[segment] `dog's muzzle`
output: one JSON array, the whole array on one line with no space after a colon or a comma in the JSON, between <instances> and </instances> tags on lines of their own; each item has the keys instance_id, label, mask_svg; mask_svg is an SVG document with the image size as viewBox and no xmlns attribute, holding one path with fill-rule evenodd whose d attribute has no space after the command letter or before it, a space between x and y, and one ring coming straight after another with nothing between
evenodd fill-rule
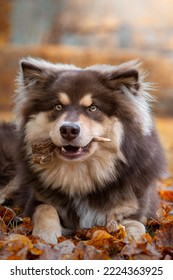
<instances>
[{"instance_id":1,"label":"dog's muzzle","mask_svg":"<svg viewBox=\"0 0 173 280\"><path fill-rule=\"evenodd\" d=\"M77 137L79 136L80 132L80 127L78 124L74 123L66 123L62 125L61 124L60 130L59 128L61 137L65 140L66 144L61 147L60 150L61 155L65 157L70 159L74 159L82 156L87 152L88 152L90 145L88 145L84 147L76 146L73 144Z\"/></svg>"}]
</instances>

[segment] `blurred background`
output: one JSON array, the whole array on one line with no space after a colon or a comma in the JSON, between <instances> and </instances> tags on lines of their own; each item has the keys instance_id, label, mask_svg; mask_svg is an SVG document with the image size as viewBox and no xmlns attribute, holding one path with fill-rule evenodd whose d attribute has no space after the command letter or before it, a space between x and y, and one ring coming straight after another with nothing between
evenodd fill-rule
<instances>
[{"instance_id":1,"label":"blurred background","mask_svg":"<svg viewBox=\"0 0 173 280\"><path fill-rule=\"evenodd\" d=\"M8 121L12 119L12 98L15 88L14 80L17 72L19 59L29 55L43 58L55 62L71 63L83 67L91 64L100 63L118 64L125 61L138 58L143 62L143 67L148 73L148 79L156 84L156 89L152 92L157 98L157 102L154 106L154 112L156 116L156 123L160 133L162 141L166 149L169 167L169 171L173 172L173 15L173 0L168 0L164 1L160 0L89 0L0 0L0 120L6 120Z\"/></svg>"}]
</instances>

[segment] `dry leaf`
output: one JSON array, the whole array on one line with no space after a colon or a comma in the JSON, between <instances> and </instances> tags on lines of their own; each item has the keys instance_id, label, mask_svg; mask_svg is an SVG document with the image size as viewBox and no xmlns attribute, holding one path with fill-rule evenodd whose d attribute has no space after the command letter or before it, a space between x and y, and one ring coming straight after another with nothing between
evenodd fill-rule
<instances>
[{"instance_id":1,"label":"dry leaf","mask_svg":"<svg viewBox=\"0 0 173 280\"><path fill-rule=\"evenodd\" d=\"M0 231L4 233L7 232L7 227L3 219L1 217L0 220Z\"/></svg>"},{"instance_id":2,"label":"dry leaf","mask_svg":"<svg viewBox=\"0 0 173 280\"><path fill-rule=\"evenodd\" d=\"M173 203L173 191L169 190L160 190L159 193L162 199L169 201L172 201Z\"/></svg>"},{"instance_id":3,"label":"dry leaf","mask_svg":"<svg viewBox=\"0 0 173 280\"><path fill-rule=\"evenodd\" d=\"M172 258L173 256L173 219L172 221L161 226L161 227L157 232L157 234L155 238L156 245L157 245L159 249L162 253L162 254L166 254L168 253L172 254Z\"/></svg>"},{"instance_id":4,"label":"dry leaf","mask_svg":"<svg viewBox=\"0 0 173 280\"><path fill-rule=\"evenodd\" d=\"M147 232L143 236L143 241L139 242L126 240L126 233L124 227L115 222L108 224L107 227L97 226L87 229L80 229L75 232L73 236L62 236L58 238L58 245L48 244L43 240L36 236L32 236L32 223L30 218L26 217L22 219L18 216L16 214L20 215L20 209L14 211L14 210L4 206L0 206L0 259L29 259L33 260L38 259L54 259L58 260L65 259L72 259L81 260L86 259L90 260L99 259L164 259L173 259L173 225L172 206L163 201L162 206L157 212L157 219L148 221L147 226ZM172 200L171 182L162 182L160 193L162 198ZM170 185L170 190L165 191L164 187Z\"/></svg>"},{"instance_id":5,"label":"dry leaf","mask_svg":"<svg viewBox=\"0 0 173 280\"><path fill-rule=\"evenodd\" d=\"M14 211L11 209L7 207L0 205L0 216L7 225L11 222L16 215Z\"/></svg>"},{"instance_id":6,"label":"dry leaf","mask_svg":"<svg viewBox=\"0 0 173 280\"><path fill-rule=\"evenodd\" d=\"M105 260L110 259L108 255L109 254L107 254L101 250L97 250L94 246L87 245L87 244L83 242L79 242L77 246L75 247L74 251L71 256L70 259L75 260Z\"/></svg>"}]
</instances>

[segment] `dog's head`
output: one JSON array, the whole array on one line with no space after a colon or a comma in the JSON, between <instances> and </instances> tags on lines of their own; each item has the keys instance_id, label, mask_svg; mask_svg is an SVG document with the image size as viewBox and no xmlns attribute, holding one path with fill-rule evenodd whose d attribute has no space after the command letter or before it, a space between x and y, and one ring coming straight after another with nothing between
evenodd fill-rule
<instances>
[{"instance_id":1,"label":"dog's head","mask_svg":"<svg viewBox=\"0 0 173 280\"><path fill-rule=\"evenodd\" d=\"M102 65L97 65L82 69L72 65L54 64L41 60L30 58L26 58L21 61L21 66L18 78L18 87L15 101L16 105L15 109L17 124L25 130L25 141L30 144L37 139L41 137L50 137L58 148L57 156L65 160L84 160L100 149L104 149L110 152L115 152L123 159L121 148L125 126L139 131L144 135L150 133L152 125L149 104L148 105L149 96L146 90L148 84L143 82L143 76L138 69L139 65L135 62L129 62L118 66ZM104 137L109 138L112 142L97 142L93 141L98 137Z\"/></svg>"}]
</instances>

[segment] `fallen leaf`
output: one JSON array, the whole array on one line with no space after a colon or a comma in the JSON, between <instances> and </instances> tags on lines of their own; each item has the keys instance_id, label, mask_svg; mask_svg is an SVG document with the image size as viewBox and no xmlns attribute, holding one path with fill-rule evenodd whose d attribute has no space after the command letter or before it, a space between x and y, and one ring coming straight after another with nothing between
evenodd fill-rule
<instances>
[{"instance_id":1,"label":"fallen leaf","mask_svg":"<svg viewBox=\"0 0 173 280\"><path fill-rule=\"evenodd\" d=\"M101 250L97 250L94 246L88 245L85 242L81 241L81 243L80 241L76 247L75 247L74 251L71 255L70 259L73 260L105 260L110 259L109 255Z\"/></svg>"},{"instance_id":2,"label":"fallen leaf","mask_svg":"<svg viewBox=\"0 0 173 280\"><path fill-rule=\"evenodd\" d=\"M23 235L27 235L31 234L33 227L31 219L28 217L24 217L19 225L14 222L13 225L12 230L11 228L11 233L21 234Z\"/></svg>"},{"instance_id":3,"label":"fallen leaf","mask_svg":"<svg viewBox=\"0 0 173 280\"><path fill-rule=\"evenodd\" d=\"M144 233L142 236L145 241L151 244L153 241L153 240L152 236L148 233Z\"/></svg>"},{"instance_id":4,"label":"fallen leaf","mask_svg":"<svg viewBox=\"0 0 173 280\"><path fill-rule=\"evenodd\" d=\"M162 256L160 252L156 249L155 245L148 243L147 241L138 243L134 240L128 244L125 245L123 249L122 249L120 254L127 259L160 259Z\"/></svg>"},{"instance_id":5,"label":"fallen leaf","mask_svg":"<svg viewBox=\"0 0 173 280\"><path fill-rule=\"evenodd\" d=\"M124 244L120 238L120 240L115 236L111 235L105 230L98 230L94 232L92 237L90 240L86 241L85 240L85 244L92 246L93 246L98 249L102 250L112 257L118 254L121 250L124 245Z\"/></svg>"},{"instance_id":6,"label":"fallen leaf","mask_svg":"<svg viewBox=\"0 0 173 280\"><path fill-rule=\"evenodd\" d=\"M173 191L169 190L160 190L159 193L162 199L173 202Z\"/></svg>"},{"instance_id":7,"label":"fallen leaf","mask_svg":"<svg viewBox=\"0 0 173 280\"><path fill-rule=\"evenodd\" d=\"M92 228L86 229L85 228L77 230L75 233L75 238L79 239L78 240L78 241L83 240L90 240L92 237L95 231L100 230L105 230L105 227L101 226L93 226Z\"/></svg>"},{"instance_id":8,"label":"fallen leaf","mask_svg":"<svg viewBox=\"0 0 173 280\"><path fill-rule=\"evenodd\" d=\"M0 216L6 224L7 225L11 222L16 215L14 211L11 209L7 207L0 205Z\"/></svg>"},{"instance_id":9,"label":"fallen leaf","mask_svg":"<svg viewBox=\"0 0 173 280\"><path fill-rule=\"evenodd\" d=\"M166 255L168 253L172 254L172 258L173 256L173 220L168 223L163 224L157 232L157 233L154 239L157 246L163 255Z\"/></svg>"},{"instance_id":10,"label":"fallen leaf","mask_svg":"<svg viewBox=\"0 0 173 280\"><path fill-rule=\"evenodd\" d=\"M6 259L10 260L15 259L15 260L20 259L26 259L27 254L29 249L31 249L33 246L30 240L25 236L17 234L10 234L4 241L4 245L2 250L0 252L0 259Z\"/></svg>"},{"instance_id":11,"label":"fallen leaf","mask_svg":"<svg viewBox=\"0 0 173 280\"><path fill-rule=\"evenodd\" d=\"M0 220L0 231L4 233L7 232L7 227L3 219L1 217Z\"/></svg>"}]
</instances>

